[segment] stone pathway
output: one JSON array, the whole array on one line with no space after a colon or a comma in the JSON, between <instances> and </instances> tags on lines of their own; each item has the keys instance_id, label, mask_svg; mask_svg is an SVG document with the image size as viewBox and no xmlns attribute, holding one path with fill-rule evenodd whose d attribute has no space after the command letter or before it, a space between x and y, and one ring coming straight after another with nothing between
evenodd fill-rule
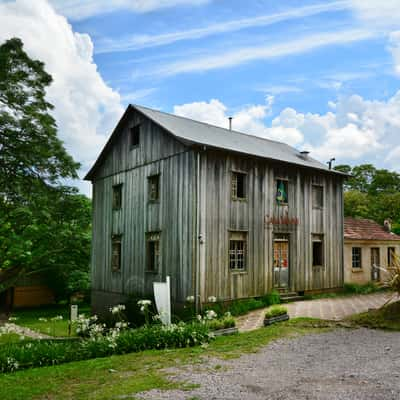
<instances>
[{"instance_id":1,"label":"stone pathway","mask_svg":"<svg viewBox=\"0 0 400 400\"><path fill-rule=\"evenodd\" d=\"M359 295L311 300L300 301L286 304L290 318L302 317L308 317L339 321L351 315L367 311L372 308L379 308L394 295L389 292L380 292L367 295ZM237 319L237 326L241 332L250 331L258 328L262 326L266 309L267 308L253 311Z\"/></svg>"},{"instance_id":2,"label":"stone pathway","mask_svg":"<svg viewBox=\"0 0 400 400\"><path fill-rule=\"evenodd\" d=\"M28 328L17 325L18 324L10 323L6 322L6 323L0 325L0 334L3 333L13 333L17 334L21 337L26 337L34 339L47 339L52 338L52 337L35 331Z\"/></svg>"}]
</instances>

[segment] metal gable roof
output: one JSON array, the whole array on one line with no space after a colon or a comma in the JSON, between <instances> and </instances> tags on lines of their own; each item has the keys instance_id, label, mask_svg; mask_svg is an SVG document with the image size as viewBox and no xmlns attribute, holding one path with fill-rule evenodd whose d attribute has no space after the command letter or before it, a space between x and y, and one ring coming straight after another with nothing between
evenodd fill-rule
<instances>
[{"instance_id":1,"label":"metal gable roof","mask_svg":"<svg viewBox=\"0 0 400 400\"><path fill-rule=\"evenodd\" d=\"M174 115L145 107L137 105L129 105L127 109L110 137L95 163L85 177L84 180L91 180L97 168L103 160L118 134L121 125L132 109L137 110L151 120L166 130L173 136L179 140L189 145L196 144L225 150L292 164L304 167L312 168L339 175L344 177L348 175L338 171L331 170L324 164L308 156L304 157L298 150L284 143L255 136L232 130L226 129L191 119Z\"/></svg>"},{"instance_id":2,"label":"metal gable roof","mask_svg":"<svg viewBox=\"0 0 400 400\"><path fill-rule=\"evenodd\" d=\"M331 170L324 164L308 156L306 158L296 149L284 143L271 140L215 126L191 119L170 114L145 107L136 105L131 106L167 130L177 138L188 142L192 144L198 144L260 157L318 169L343 175L337 171Z\"/></svg>"}]
</instances>

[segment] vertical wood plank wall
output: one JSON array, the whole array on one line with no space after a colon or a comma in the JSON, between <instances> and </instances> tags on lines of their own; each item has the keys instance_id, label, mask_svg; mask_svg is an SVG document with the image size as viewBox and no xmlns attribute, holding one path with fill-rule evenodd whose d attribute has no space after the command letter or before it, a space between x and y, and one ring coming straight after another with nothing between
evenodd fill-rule
<instances>
[{"instance_id":1,"label":"vertical wood plank wall","mask_svg":"<svg viewBox=\"0 0 400 400\"><path fill-rule=\"evenodd\" d=\"M93 188L92 280L94 308L101 309L107 303L122 301L123 295L152 293L152 281L165 281L166 274L171 277L172 293L174 300L181 300L193 292L192 288L194 253L195 195L194 154L152 122L143 118L140 114L135 114L126 124L118 139L97 173ZM160 267L158 273L146 272L146 234L150 232L160 232ZM121 235L122 258L120 272L113 272L111 266L111 239L114 234ZM148 177L155 174L160 174L160 198L158 202L148 202ZM141 134L139 148L129 149L129 127L141 122ZM122 208L116 211L112 209L112 187L117 184L122 184Z\"/></svg>"},{"instance_id":2,"label":"vertical wood plank wall","mask_svg":"<svg viewBox=\"0 0 400 400\"><path fill-rule=\"evenodd\" d=\"M276 233L284 233L290 236L290 291L302 291L341 287L343 283L343 257L342 178L336 175L221 151L207 149L200 153L200 189L198 198L196 191L196 150L184 145L154 123L135 111L126 121L114 144L98 169L93 184L93 217L92 272L93 301L96 309L121 300L124 295L152 293L152 281L165 280L166 274L171 276L172 294L175 301L181 302L189 295L194 295L196 248L200 246L200 295L203 302L211 295L223 300L260 296L273 288L273 240ZM230 271L228 263L229 231L247 231L248 254L246 271ZM147 232L160 232L160 270L156 273L146 272L146 236ZM231 171L246 172L247 200L231 200ZM122 236L122 263L120 272L111 272L111 238L114 233ZM312 267L312 234L324 235L324 267ZM160 201L156 203L148 202L147 176L160 174ZM276 201L276 182L278 178L288 180L288 206L279 206ZM312 184L323 185L324 206L321 210L312 207ZM265 224L265 216L299 218L299 225ZM112 210L112 186L122 184L122 208L118 211ZM141 123L140 146L131 150L129 140L129 128ZM204 234L204 244L198 244L198 233ZM200 230L196 231L196 218L198 210Z\"/></svg>"},{"instance_id":3,"label":"vertical wood plank wall","mask_svg":"<svg viewBox=\"0 0 400 400\"><path fill-rule=\"evenodd\" d=\"M337 288L343 286L343 263L342 178L333 174L320 173L314 170L300 169L249 157L237 156L225 152L215 151L208 151L202 154L201 182L202 190L207 194L204 206L206 223L205 264L206 274L201 292L202 300L206 301L209 296L215 296L222 300L260 296L271 290L273 286L273 234L282 233L288 234L290 239L290 291L301 291ZM242 272L229 270L229 231L247 231L248 243L247 268ZM247 176L247 200L232 200L230 188L232 171L246 172ZM312 267L312 234L323 234L324 250L324 267ZM288 206L279 206L276 201L276 179L288 179ZM324 205L323 209L313 208L312 201L312 184L322 185L324 195ZM299 225L265 224L264 216L276 218L298 218Z\"/></svg>"}]
</instances>

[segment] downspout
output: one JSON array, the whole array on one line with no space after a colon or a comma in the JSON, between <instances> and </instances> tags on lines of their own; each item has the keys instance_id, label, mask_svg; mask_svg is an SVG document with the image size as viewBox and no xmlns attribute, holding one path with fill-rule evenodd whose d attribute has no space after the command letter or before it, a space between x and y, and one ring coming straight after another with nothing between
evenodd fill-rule
<instances>
[{"instance_id":1,"label":"downspout","mask_svg":"<svg viewBox=\"0 0 400 400\"><path fill-rule=\"evenodd\" d=\"M196 153L196 203L195 201L196 207L196 227L195 231L196 237L196 254L195 277L195 306L196 314L200 313L201 302L200 297L200 236L200 204L199 206L201 196L200 195L200 152L199 149Z\"/></svg>"}]
</instances>

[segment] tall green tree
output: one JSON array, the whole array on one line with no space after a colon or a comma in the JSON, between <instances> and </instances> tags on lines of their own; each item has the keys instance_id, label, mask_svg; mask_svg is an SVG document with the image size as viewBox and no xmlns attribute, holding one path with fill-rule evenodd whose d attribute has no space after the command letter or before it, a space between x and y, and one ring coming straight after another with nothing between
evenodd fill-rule
<instances>
[{"instance_id":1,"label":"tall green tree","mask_svg":"<svg viewBox=\"0 0 400 400\"><path fill-rule=\"evenodd\" d=\"M57 125L51 114L53 107L46 99L46 88L52 83L52 78L46 71L42 62L31 59L24 50L20 39L13 38L0 45L0 290L11 286L19 277L43 271L56 282L58 276L63 276L64 287L68 285L68 279L60 271L88 271L90 219L90 200L78 194L76 189L61 184L67 178L77 178L77 170L79 166L67 152L62 142L57 136Z\"/></svg>"},{"instance_id":2,"label":"tall green tree","mask_svg":"<svg viewBox=\"0 0 400 400\"><path fill-rule=\"evenodd\" d=\"M370 164L364 164L352 167L348 165L339 165L334 168L350 175L345 184L344 203L344 210L345 216L359 217L372 219L382 224L384 220L388 218L392 219L394 231L400 234L400 174L394 171L390 171L385 169L378 169Z\"/></svg>"}]
</instances>

